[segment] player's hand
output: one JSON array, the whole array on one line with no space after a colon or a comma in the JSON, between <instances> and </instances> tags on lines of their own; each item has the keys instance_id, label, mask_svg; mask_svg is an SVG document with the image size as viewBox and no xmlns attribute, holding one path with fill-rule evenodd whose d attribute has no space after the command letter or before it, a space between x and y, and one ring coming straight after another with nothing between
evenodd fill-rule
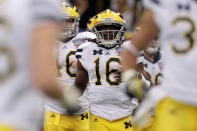
<instances>
[{"instance_id":1,"label":"player's hand","mask_svg":"<svg viewBox=\"0 0 197 131\"><path fill-rule=\"evenodd\" d=\"M80 107L78 99L81 95L81 94L80 90L73 86L74 87L71 87L64 92L64 97L63 104L67 110L67 112L70 114L68 115L72 115L78 111L79 111L81 107Z\"/></svg>"},{"instance_id":2,"label":"player's hand","mask_svg":"<svg viewBox=\"0 0 197 131\"><path fill-rule=\"evenodd\" d=\"M143 84L143 82L139 77L138 79L137 74L135 70L129 70L123 73L123 81L125 81L127 85L127 92L130 97L133 97L138 98L139 102L140 101L145 97L145 95L148 91L148 86L147 88L144 82Z\"/></svg>"},{"instance_id":3,"label":"player's hand","mask_svg":"<svg viewBox=\"0 0 197 131\"><path fill-rule=\"evenodd\" d=\"M77 69L77 61L79 60L75 60L71 62L71 64L72 68Z\"/></svg>"},{"instance_id":4,"label":"player's hand","mask_svg":"<svg viewBox=\"0 0 197 131\"><path fill-rule=\"evenodd\" d=\"M153 87L147 94L145 98L140 104L135 113L133 119L135 123L137 126L137 127L141 128L148 127L146 126L150 125L150 116L151 116L153 111L158 103L163 99L166 97L167 97L167 93L163 90L162 89L162 88L157 87Z\"/></svg>"},{"instance_id":5,"label":"player's hand","mask_svg":"<svg viewBox=\"0 0 197 131\"><path fill-rule=\"evenodd\" d=\"M121 76L122 72L120 68L119 70L118 70L114 72L115 76L116 77L114 77L117 82L121 83Z\"/></svg>"},{"instance_id":6,"label":"player's hand","mask_svg":"<svg viewBox=\"0 0 197 131\"><path fill-rule=\"evenodd\" d=\"M149 81L150 85L150 87L153 86L153 83L151 79L150 75L148 75L148 73L144 70L141 71L141 72L144 78L148 81Z\"/></svg>"}]
</instances>

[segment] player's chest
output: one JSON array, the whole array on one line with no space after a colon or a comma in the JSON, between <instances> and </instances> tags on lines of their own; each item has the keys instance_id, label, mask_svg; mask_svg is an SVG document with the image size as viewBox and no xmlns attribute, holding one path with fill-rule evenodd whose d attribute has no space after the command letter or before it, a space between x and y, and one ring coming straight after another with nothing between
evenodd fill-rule
<instances>
[{"instance_id":1,"label":"player's chest","mask_svg":"<svg viewBox=\"0 0 197 131\"><path fill-rule=\"evenodd\" d=\"M166 45L169 46L170 50L177 54L183 54L189 51L190 51L193 46L193 41L195 41L196 31L195 29L197 21L196 10L197 12L197 6L192 5L191 2L189 2L185 1L185 2L176 3L171 9L167 8L164 10L163 11L162 16L163 20L161 20L161 34L162 42L165 43L170 43Z\"/></svg>"},{"instance_id":2,"label":"player's chest","mask_svg":"<svg viewBox=\"0 0 197 131\"><path fill-rule=\"evenodd\" d=\"M88 64L88 66L90 70L94 70L98 68L102 72L106 72L106 70L108 70L119 69L120 67L120 54L117 50L117 49L110 50L102 49L95 50L97 49L93 50L89 53L92 55L92 59L90 56L89 61L90 62L87 62L92 64Z\"/></svg>"},{"instance_id":3,"label":"player's chest","mask_svg":"<svg viewBox=\"0 0 197 131\"><path fill-rule=\"evenodd\" d=\"M146 62L147 61L143 62L144 68L145 71L153 77L157 75L157 74L161 72L161 70L159 64L160 63L154 63Z\"/></svg>"},{"instance_id":4,"label":"player's chest","mask_svg":"<svg viewBox=\"0 0 197 131\"><path fill-rule=\"evenodd\" d=\"M59 48L58 53L57 57L58 56L57 60L58 59L60 65L65 66L67 62L68 63L69 63L77 58L75 56L76 49L73 47L74 48L69 48L66 46L61 46L61 48Z\"/></svg>"}]
</instances>

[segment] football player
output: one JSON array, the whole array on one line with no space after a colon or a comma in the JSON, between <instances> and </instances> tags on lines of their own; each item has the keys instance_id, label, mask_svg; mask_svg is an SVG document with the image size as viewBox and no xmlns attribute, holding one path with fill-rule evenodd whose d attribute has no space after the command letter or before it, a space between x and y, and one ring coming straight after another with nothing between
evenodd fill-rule
<instances>
[{"instance_id":1,"label":"football player","mask_svg":"<svg viewBox=\"0 0 197 131\"><path fill-rule=\"evenodd\" d=\"M48 0L1 0L0 3L0 59L1 62L0 67L0 90L1 94L0 99L0 131L37 131L38 124L39 122L38 117L39 113L36 106L40 100L40 89L47 95L59 99L63 100L64 95L62 91L54 78L55 68L55 62L53 58L53 48L56 38L56 34L58 31L58 27L56 23L56 19L58 14L58 10L56 1Z\"/></svg>"},{"instance_id":2,"label":"football player","mask_svg":"<svg viewBox=\"0 0 197 131\"><path fill-rule=\"evenodd\" d=\"M161 81L162 73L161 74L162 70L163 63L162 60L162 54L160 50L159 45L157 40L153 40L145 49L143 54L137 58L137 64L141 64L142 62L143 66L142 69L140 71L141 76L142 76L147 80L150 82L150 86L152 87L153 86L159 85Z\"/></svg>"},{"instance_id":3,"label":"football player","mask_svg":"<svg viewBox=\"0 0 197 131\"><path fill-rule=\"evenodd\" d=\"M196 28L196 24L197 18L195 14L197 7L197 0L187 0L189 1L181 0L147 0L143 2L146 9L142 18L142 30L135 34L132 40L133 45L128 46L126 51L124 52L123 65L124 72L123 77L127 82L130 93L137 97L142 98L143 94L143 90L140 86L136 87L134 79L135 75L134 66L135 68L136 55L138 55L139 51L145 48L146 44L153 40L159 33L160 37L161 46L165 55L166 61L163 72L164 78L161 85L161 88L152 88L142 103L141 110L139 109L136 115L136 122L139 124L144 122L144 115L148 112L156 105L156 116L152 128L153 131L191 131L197 129L197 92L196 83L197 85L196 77L197 71L196 67L197 59L196 60L197 53L196 38L197 40ZM140 93L136 91L136 89L141 90Z\"/></svg>"},{"instance_id":4,"label":"football player","mask_svg":"<svg viewBox=\"0 0 197 131\"><path fill-rule=\"evenodd\" d=\"M125 21L121 15L117 12L112 11L108 9L98 14L93 18L91 19L88 25L89 29L97 35L96 39L85 43L83 45L79 46L76 52L76 56L78 59L78 69L75 81L75 85L82 90L86 88L88 81L91 87L88 89L90 108L90 131L133 131L131 116L132 110L132 104L131 100L125 93L125 83L116 81L115 74L121 67L120 64L120 53L123 49L123 45L122 45L124 38L123 38L125 30Z\"/></svg>"},{"instance_id":5,"label":"football player","mask_svg":"<svg viewBox=\"0 0 197 131\"><path fill-rule=\"evenodd\" d=\"M96 37L93 33L87 32L78 33L79 27L78 28L80 18L76 7L67 2L62 2L61 11L61 15L59 18L59 24L61 27L61 31L59 35L59 38L57 50L57 75L56 77L58 81L66 91L69 86L69 88L73 88L74 87L70 87L74 84L74 80L76 76L77 64L77 60L75 56L76 48L83 43L89 38L95 39L94 38ZM59 101L55 99L48 99L46 100L45 109L45 114L44 131L71 131L69 130L76 131L89 131L89 120L88 111L89 105L87 99L87 91L85 91L83 95L79 98L79 102L81 109L77 112L73 114L70 116L65 108L60 101Z\"/></svg>"},{"instance_id":6,"label":"football player","mask_svg":"<svg viewBox=\"0 0 197 131\"><path fill-rule=\"evenodd\" d=\"M153 40L145 49L141 55L137 58L137 68L140 68L139 73L140 71L140 77L144 83L149 83L145 85L148 88L156 87L156 86L160 85L160 84L162 80L162 76L163 60L163 55L161 49L160 51L158 40ZM150 129L152 124L152 122L154 119L154 111L153 111L149 113L149 122L147 122L147 125L143 127L143 129L138 128L140 127L135 127L134 125L134 130L139 131L146 131Z\"/></svg>"}]
</instances>

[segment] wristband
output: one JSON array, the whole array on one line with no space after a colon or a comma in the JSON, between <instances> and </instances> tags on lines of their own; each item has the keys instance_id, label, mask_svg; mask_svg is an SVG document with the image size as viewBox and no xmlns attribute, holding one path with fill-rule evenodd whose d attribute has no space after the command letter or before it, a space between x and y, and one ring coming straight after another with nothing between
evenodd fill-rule
<instances>
[{"instance_id":1,"label":"wristband","mask_svg":"<svg viewBox=\"0 0 197 131\"><path fill-rule=\"evenodd\" d=\"M124 72L123 71L122 77L122 81L127 81L136 75L136 71L133 69L129 69L131 70L128 70Z\"/></svg>"},{"instance_id":2,"label":"wristband","mask_svg":"<svg viewBox=\"0 0 197 131\"><path fill-rule=\"evenodd\" d=\"M132 41L127 41L126 43L125 41L124 47L123 45L124 49L126 49L136 56L139 56L140 52L131 42Z\"/></svg>"}]
</instances>

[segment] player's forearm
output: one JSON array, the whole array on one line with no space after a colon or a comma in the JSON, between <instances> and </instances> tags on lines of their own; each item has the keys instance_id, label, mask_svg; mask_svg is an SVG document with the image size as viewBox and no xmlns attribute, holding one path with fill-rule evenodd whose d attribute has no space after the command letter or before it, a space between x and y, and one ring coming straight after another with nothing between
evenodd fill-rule
<instances>
[{"instance_id":1,"label":"player's forearm","mask_svg":"<svg viewBox=\"0 0 197 131\"><path fill-rule=\"evenodd\" d=\"M136 59L139 54L139 52L145 48L154 38L158 35L159 31L155 23L154 22L153 15L151 11L145 10L142 17L142 29L137 32L131 40L131 42L132 46L127 46L127 49L129 50L125 50L123 54L123 71L130 69L134 69L136 66Z\"/></svg>"},{"instance_id":2,"label":"player's forearm","mask_svg":"<svg viewBox=\"0 0 197 131\"><path fill-rule=\"evenodd\" d=\"M87 86L89 80L88 79L88 73L87 72L82 65L80 61L78 61L77 64L77 68L78 70L76 74L75 82L74 83L77 88L81 90L81 92L84 92Z\"/></svg>"},{"instance_id":3,"label":"player's forearm","mask_svg":"<svg viewBox=\"0 0 197 131\"><path fill-rule=\"evenodd\" d=\"M130 69L135 69L136 67L136 56L129 51L127 50L126 49L123 53L123 57L122 55L123 59L122 63L123 71L123 72Z\"/></svg>"},{"instance_id":4,"label":"player's forearm","mask_svg":"<svg viewBox=\"0 0 197 131\"><path fill-rule=\"evenodd\" d=\"M46 66L34 66L34 71L33 75L34 83L35 83L37 88L41 90L44 94L50 97L56 98L57 99L61 99L62 97L62 92L60 87L58 83L57 82L56 78L55 69L48 65L50 63L46 63L46 65L44 64Z\"/></svg>"},{"instance_id":5,"label":"player's forearm","mask_svg":"<svg viewBox=\"0 0 197 131\"><path fill-rule=\"evenodd\" d=\"M31 57L32 57L31 61L32 73L32 77L36 85L36 87L40 89L45 94L48 96L59 99L61 99L63 95L62 96L61 89L59 86L56 80L56 63L53 51L55 47L56 43L56 37L58 30L57 25L54 23L49 23L42 26L40 26L34 29L33 33L32 46L32 53Z\"/></svg>"},{"instance_id":6,"label":"player's forearm","mask_svg":"<svg viewBox=\"0 0 197 131\"><path fill-rule=\"evenodd\" d=\"M51 83L53 82L49 83L48 85L42 85L42 88L41 89L44 94L50 97L61 100L63 99L63 92L56 82Z\"/></svg>"},{"instance_id":7,"label":"player's forearm","mask_svg":"<svg viewBox=\"0 0 197 131\"><path fill-rule=\"evenodd\" d=\"M87 86L87 82L75 80L75 86L79 89L81 89L79 90L83 93L85 90Z\"/></svg>"}]
</instances>

